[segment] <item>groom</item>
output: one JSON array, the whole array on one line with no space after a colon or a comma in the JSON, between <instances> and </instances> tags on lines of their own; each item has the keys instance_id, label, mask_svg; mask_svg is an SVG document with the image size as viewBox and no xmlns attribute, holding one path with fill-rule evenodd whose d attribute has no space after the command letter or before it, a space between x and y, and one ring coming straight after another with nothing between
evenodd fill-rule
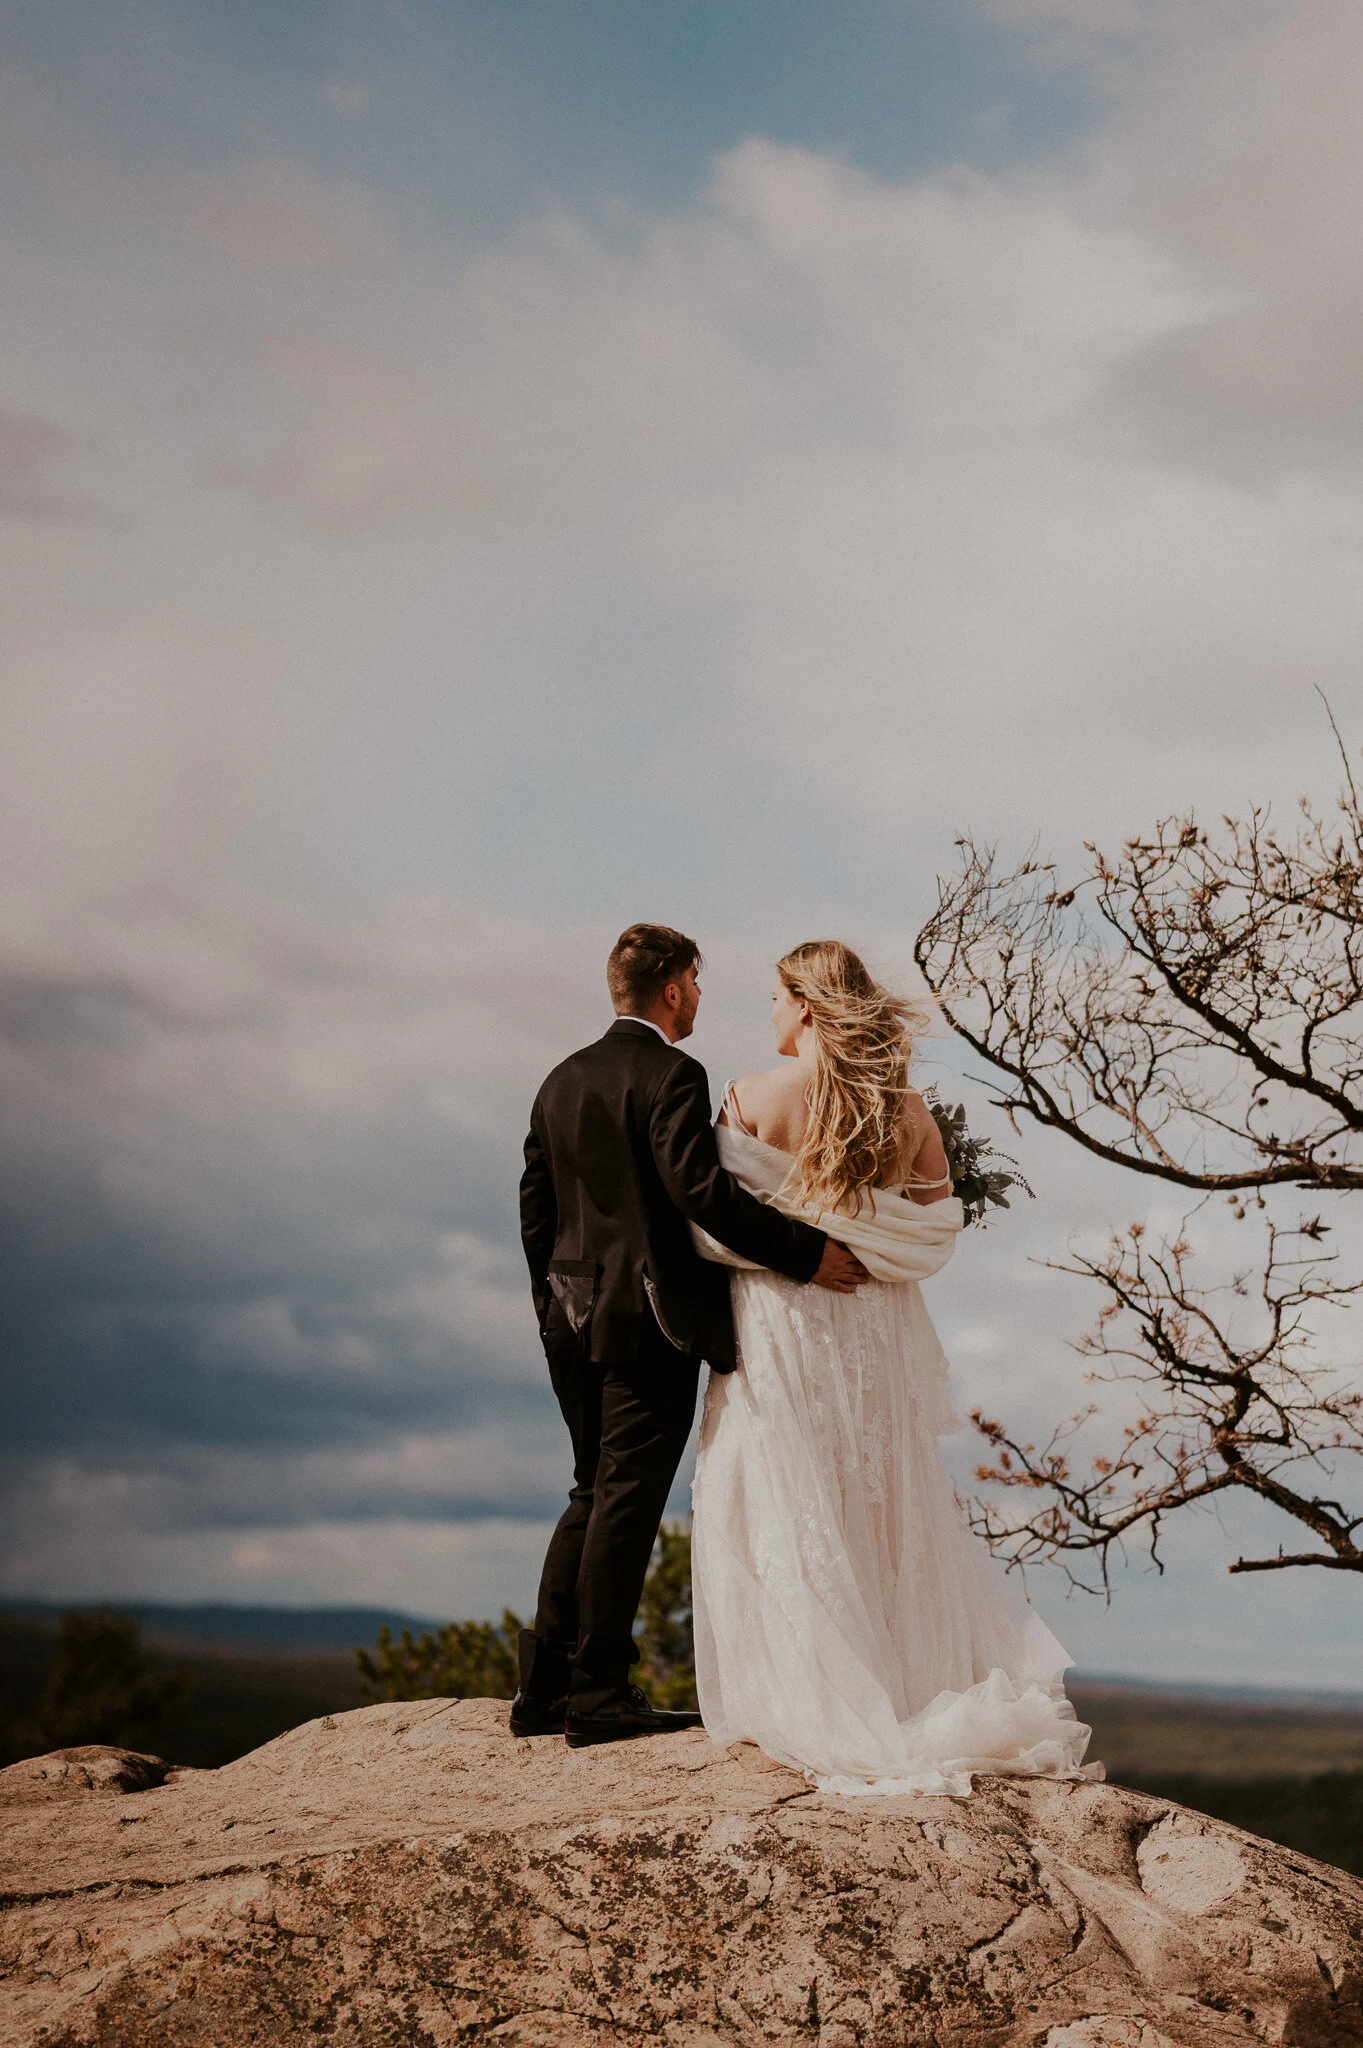
<instances>
[{"instance_id":1,"label":"groom","mask_svg":"<svg viewBox=\"0 0 1363 2048\"><path fill-rule=\"evenodd\" d=\"M628 1678L637 1655L632 1625L663 1509L693 1421L700 1363L727 1373L737 1362L727 1269L703 1261L692 1247L689 1220L747 1259L802 1281L850 1293L866 1275L854 1255L816 1229L759 1202L720 1166L705 1069L676 1048L692 1031L700 997L696 943L669 927L636 923L623 932L608 958L607 979L617 1018L602 1039L565 1059L545 1080L533 1108L520 1189L522 1235L550 1378L573 1442L574 1483L545 1558L534 1628L520 1635L520 1682L509 1725L516 1736L563 1731L575 1748L696 1725L698 1714L657 1712Z\"/></svg>"}]
</instances>

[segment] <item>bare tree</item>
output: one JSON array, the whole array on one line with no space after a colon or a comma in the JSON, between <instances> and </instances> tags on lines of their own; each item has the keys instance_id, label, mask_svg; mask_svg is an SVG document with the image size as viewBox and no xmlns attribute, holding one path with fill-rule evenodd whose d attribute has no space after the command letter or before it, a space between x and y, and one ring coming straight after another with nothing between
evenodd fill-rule
<instances>
[{"instance_id":1,"label":"bare tree","mask_svg":"<svg viewBox=\"0 0 1363 2048\"><path fill-rule=\"evenodd\" d=\"M1141 1175L1228 1200L1239 1220L1290 1188L1322 1195L1363 1187L1363 811L1347 763L1334 821L1304 802L1292 835L1279 835L1266 809L1209 836L1192 817L1166 822L1110 859L1090 845L1087 869L1070 884L1033 858L1010 870L969 838L915 947L919 966L953 1026L996 1071L995 1106L1064 1134L1090 1154ZM1232 1572L1312 1565L1363 1571L1362 1518L1333 1497L1333 1462L1363 1449L1363 1398L1314 1354L1320 1312L1349 1300L1363 1283L1337 1279L1318 1247L1329 1227L1317 1215L1288 1228L1266 1216L1264 1248L1255 1280L1246 1268L1222 1288L1196 1285L1188 1229L1152 1246L1138 1224L1094 1258L1076 1252L1058 1268L1095 1281L1106 1295L1096 1328L1078 1349L1098 1361L1089 1378L1138 1384L1137 1412L1118 1445L1078 1471L1078 1434L1098 1409L1070 1418L1040 1450L978 1413L973 1419L997 1455L977 1476L1014 1493L1015 1513L990 1500L971 1504L973 1524L1014 1565L1059 1558L1079 1583L1087 1559L1106 1585L1111 1548L1142 1535L1158 1564L1160 1529L1174 1511L1239 1487L1276 1506L1315 1538L1312 1548L1232 1562Z\"/></svg>"},{"instance_id":2,"label":"bare tree","mask_svg":"<svg viewBox=\"0 0 1363 2048\"><path fill-rule=\"evenodd\" d=\"M1077 1254L1057 1268L1097 1281L1108 1295L1093 1331L1080 1341L1080 1353L1103 1362L1089 1374L1093 1380L1135 1382L1140 1389L1138 1414L1123 1430L1119 1447L1076 1468L1073 1440L1097 1409L1091 1406L1060 1425L1044 1446L1018 1442L997 1422L975 1411L972 1420L994 1449L994 1461L977 1469L978 1478L1032 1497L1015 1513L988 1499L969 1503L971 1525L1013 1564L1061 1559L1075 1584L1087 1584L1074 1564L1092 1559L1107 1586L1110 1551L1134 1531L1143 1534L1158 1565L1161 1526L1173 1511L1239 1487L1296 1519L1317 1541L1311 1549L1233 1561L1230 1572L1247 1572L1310 1565L1363 1571L1363 1550L1357 1540L1363 1518L1320 1490L1337 1453L1363 1451L1363 1395L1312 1356L1314 1309L1345 1304L1363 1285L1331 1278L1328 1257L1294 1255L1303 1240L1317 1240L1324 1227L1315 1220L1292 1233L1268 1224L1268 1251L1255 1287L1239 1272L1223 1290L1198 1289L1190 1276L1191 1250L1185 1236L1147 1246L1144 1226L1133 1225L1096 1258Z\"/></svg>"}]
</instances>

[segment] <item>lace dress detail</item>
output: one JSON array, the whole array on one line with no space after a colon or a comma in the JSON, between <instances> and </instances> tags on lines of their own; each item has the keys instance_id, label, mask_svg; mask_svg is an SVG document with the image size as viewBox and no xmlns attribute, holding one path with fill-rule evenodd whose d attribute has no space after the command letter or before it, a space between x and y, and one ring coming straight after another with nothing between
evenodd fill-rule
<instances>
[{"instance_id":1,"label":"lace dress detail","mask_svg":"<svg viewBox=\"0 0 1363 2048\"><path fill-rule=\"evenodd\" d=\"M1063 1693L1066 1653L965 1527L937 1448L937 1433L953 1423L941 1392L941 1354L916 1282L867 1281L854 1295L839 1295L759 1269L731 1274L740 1369L709 1378L694 1487L693 1564L697 1681L705 1727L719 1745L747 1738L827 1791L968 1793L973 1771L1100 1777L1102 1765L1082 1765L1089 1734Z\"/></svg>"}]
</instances>

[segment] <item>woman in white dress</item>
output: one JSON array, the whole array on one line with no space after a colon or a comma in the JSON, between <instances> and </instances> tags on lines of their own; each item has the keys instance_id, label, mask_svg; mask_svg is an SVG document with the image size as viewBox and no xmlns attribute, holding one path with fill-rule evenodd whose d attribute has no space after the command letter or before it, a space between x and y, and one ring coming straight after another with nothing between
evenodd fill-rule
<instances>
[{"instance_id":1,"label":"woman in white dress","mask_svg":"<svg viewBox=\"0 0 1363 2048\"><path fill-rule=\"evenodd\" d=\"M739 1370L709 1378L694 1488L692 1555L698 1696L706 1728L719 1745L746 1738L832 1792L969 1792L973 1771L1101 1777L1102 1766L1081 1764L1089 1736L1062 1691L1067 1655L964 1525L935 1438L958 1424L945 1397L946 1364L917 1285L949 1259L964 1221L932 1115L907 1079L916 1008L879 987L850 948L834 940L799 945L778 964L772 1010L781 1070L745 1076L726 1088L718 1134L723 1163L759 1196L818 1221L859 1253L873 1277L850 1296L809 1288L744 1263L698 1232L703 1253L731 1266Z\"/></svg>"}]
</instances>

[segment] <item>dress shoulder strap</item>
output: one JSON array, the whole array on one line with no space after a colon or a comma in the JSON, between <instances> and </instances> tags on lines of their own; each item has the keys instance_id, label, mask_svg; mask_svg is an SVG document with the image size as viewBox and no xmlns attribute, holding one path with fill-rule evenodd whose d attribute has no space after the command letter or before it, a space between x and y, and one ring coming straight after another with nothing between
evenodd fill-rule
<instances>
[{"instance_id":1,"label":"dress shoulder strap","mask_svg":"<svg viewBox=\"0 0 1363 2048\"><path fill-rule=\"evenodd\" d=\"M722 1100L722 1107L732 1124L747 1135L755 1138L756 1134L745 1121L738 1106L734 1082L731 1078L726 1084Z\"/></svg>"}]
</instances>

